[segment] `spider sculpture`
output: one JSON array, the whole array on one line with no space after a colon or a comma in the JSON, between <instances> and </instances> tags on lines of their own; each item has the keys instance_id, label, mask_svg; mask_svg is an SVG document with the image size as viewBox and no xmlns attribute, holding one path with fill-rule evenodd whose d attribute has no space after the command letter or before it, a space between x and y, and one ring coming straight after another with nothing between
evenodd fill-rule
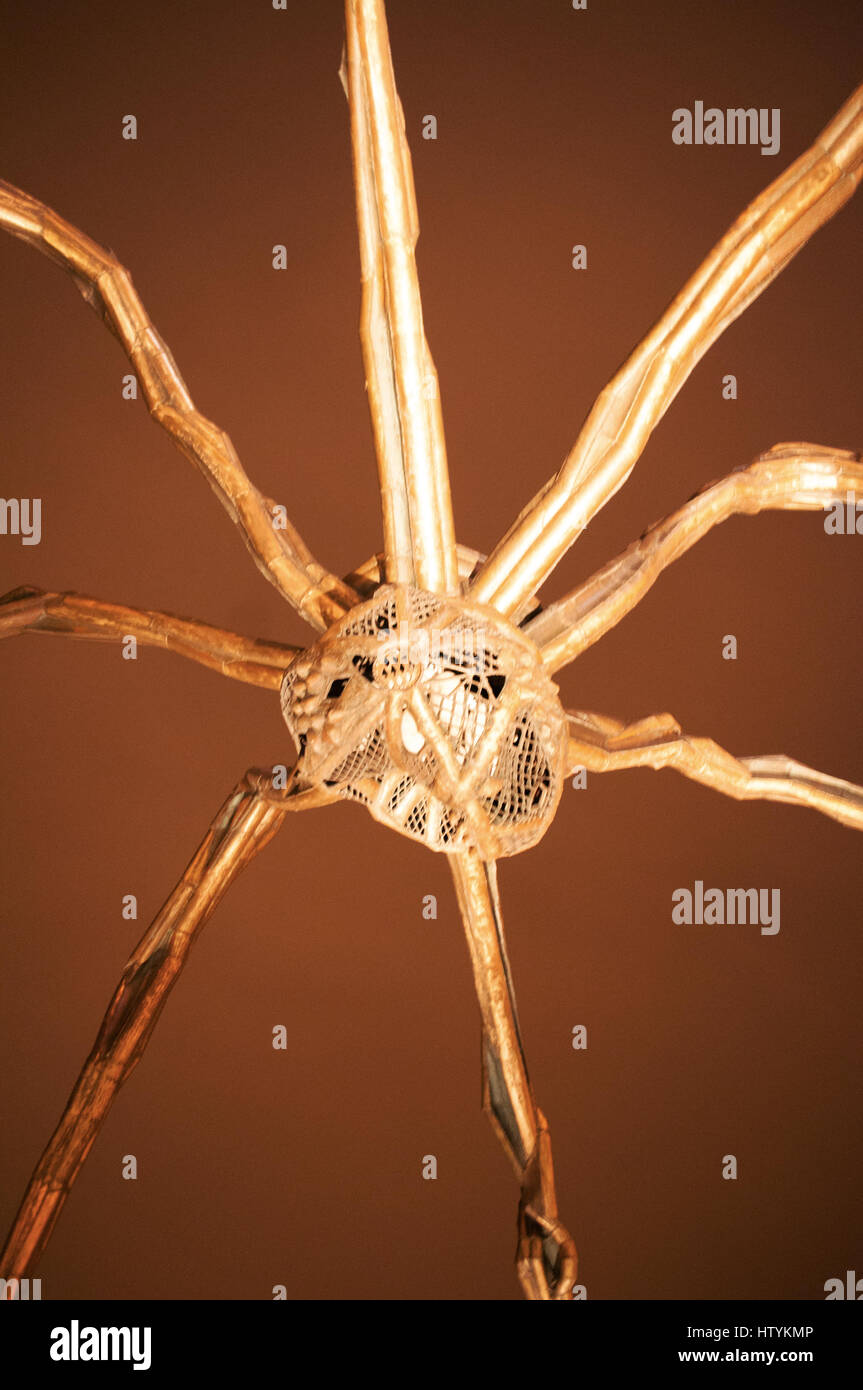
<instances>
[{"instance_id":1,"label":"spider sculpture","mask_svg":"<svg viewBox=\"0 0 863 1390\"><path fill-rule=\"evenodd\" d=\"M362 347L380 482L384 549L342 580L319 564L280 509L251 484L227 435L197 412L172 358L117 259L30 195L0 183L0 225L62 265L127 353L153 417L209 480L265 576L319 635L306 651L251 639L202 623L63 593L18 588L0 600L0 636L40 631L156 644L280 696L283 715L299 751L290 774L250 770L227 797L179 882L129 960L67 1106L32 1176L0 1259L2 1277L20 1280L37 1262L115 1094L137 1063L197 933L235 878L291 813L346 798L358 801L382 824L448 858L468 942L483 1027L483 1105L520 1183L516 1269L527 1298L571 1299L576 1276L576 1246L558 1214L548 1127L528 1079L503 931L495 861L534 846L555 814L565 780L575 769L671 768L733 798L770 798L804 806L863 830L863 789L780 756L736 758L707 738L688 736L668 714L627 725L604 715L563 709L552 676L610 630L637 604L668 565L726 517L769 509L821 509L863 495L860 455L806 443L781 444L697 494L575 590L546 605L535 597L567 550L627 479L653 430L705 351L852 194L863 173L863 87L852 95L816 141L743 212L598 398L560 471L540 490L487 558L456 543L436 371L425 339L414 253L418 230L410 157L394 81L382 0L348 0L342 79L349 102L362 273Z\"/></svg>"}]
</instances>

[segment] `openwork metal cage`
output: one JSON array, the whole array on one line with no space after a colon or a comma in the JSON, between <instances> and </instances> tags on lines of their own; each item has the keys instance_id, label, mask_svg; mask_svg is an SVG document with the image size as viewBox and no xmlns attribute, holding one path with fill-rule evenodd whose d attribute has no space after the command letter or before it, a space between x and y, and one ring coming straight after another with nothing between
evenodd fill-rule
<instances>
[{"instance_id":1,"label":"openwork metal cage","mask_svg":"<svg viewBox=\"0 0 863 1390\"><path fill-rule=\"evenodd\" d=\"M476 850L484 860L517 853L535 844L551 821L561 793L567 753L567 725L554 687L532 643L490 608L401 586L383 585L371 601L354 609L318 644L293 660L280 687L284 717L299 749L298 784L324 786L366 805L375 819L437 851Z\"/></svg>"}]
</instances>

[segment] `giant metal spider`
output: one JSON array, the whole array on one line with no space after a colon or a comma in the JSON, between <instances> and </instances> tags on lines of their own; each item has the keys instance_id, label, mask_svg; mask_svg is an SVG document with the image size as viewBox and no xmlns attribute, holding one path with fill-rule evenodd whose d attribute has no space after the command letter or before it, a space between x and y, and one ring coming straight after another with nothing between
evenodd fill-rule
<instances>
[{"instance_id":1,"label":"giant metal spider","mask_svg":"<svg viewBox=\"0 0 863 1390\"><path fill-rule=\"evenodd\" d=\"M455 555L449 516L438 419L427 406L437 400L419 345L418 299L411 305L412 264L398 262L411 240L404 216L393 232L394 261L385 274L372 275L375 217L381 183L410 170L385 150L387 133L393 141L399 129L392 97L383 78L388 50L379 6L348 5L349 64L361 230L366 238L367 318L363 343L374 417L384 497L385 554L341 582L319 570L292 531L275 531L271 509L244 500L246 537L284 594L322 631L351 606L368 600L378 580L456 595L456 564L473 597L497 607L543 650L552 671L612 627L646 589L645 570L629 561L603 580L612 590L585 585L576 597L538 612L532 595L585 524L621 484L650 431L697 360L723 328L741 312L779 267L851 192L859 176L861 125L859 91L844 108L841 158L830 159L815 147L793 169L814 161L827 186L804 176L774 204L767 259L746 255L747 245L725 247L723 298L686 308L675 334L691 329L694 343L669 381L662 376L673 357L661 335L645 340L652 347L662 341L655 376L645 387L646 420L628 455L613 468L617 450L592 445L578 465L571 503L585 503L562 520L559 534L530 532L524 547L517 546L519 529L485 566L466 550ZM533 1296L569 1297L574 1275L574 1257L568 1237L555 1223L555 1200L543 1128L530 1093L514 1025L505 962L500 956L492 913L494 856L522 847L503 838L509 826L542 832L548 821L533 822L554 810L562 776L553 730L545 736L534 727L545 715L554 723L554 705L535 674L519 675L509 659L499 659L508 642L518 644L516 631L480 612L473 623L494 655L494 680L480 692L461 689L462 701L443 718L447 738L424 720L416 689L423 691L439 716L442 700L453 699L455 670L432 659L423 671L408 670L403 685L386 671L376 680L371 653L349 646L346 666L330 637L320 650L321 664L335 662L319 694L345 709L352 700L366 719L362 683L381 691L390 717L384 723L389 751L401 764L398 778L390 764L362 766L356 778L338 774L338 762L351 751L352 742L332 745L338 757L314 764L304 747L297 768L308 764L316 790L305 789L298 775L283 796L273 793L271 778L253 777L222 809L231 826L206 874L221 892L241 865L223 857L235 843L251 855L290 809L333 797L319 785L325 780L354 795L369 796L369 781L380 787L378 813L405 816L422 801L421 784L435 787L413 831L424 839L434 832L436 849L462 845L451 861L474 953L475 976L484 1018L486 1076L492 1076L490 1112L522 1182L519 1270L526 1291ZM643 721L622 735L614 721L575 715L571 722L570 760L589 769L673 762L682 772L732 793L804 801L851 825L861 825L860 792L846 783L779 765L776 759L736 762L701 740L681 741L668 719ZM704 492L685 507L671 535L654 528L643 551L667 563L725 515L762 506L820 508L860 486L859 457L799 444L768 452L761 462ZM136 630L146 639L131 613L14 593L8 597L4 618L9 632L48 626L93 633L120 635ZM231 635L197 628L191 634L198 659L231 660L231 674L276 690L292 653L274 644L253 645ZM485 732L512 748L518 728L543 748L543 760L517 805L501 800L499 750L481 744ZM126 1046L133 1065L154 1015L148 1014L174 977L158 972L145 989L135 989L118 1031L115 1014L109 1031L111 1060ZM38 1210L26 1202L2 1274L18 1276L45 1242L60 1196ZM640 379L633 363L645 370L651 350L643 348L631 357L615 392L599 401L625 438L636 420L629 408ZM463 809L464 791L453 787L459 768L447 765L449 743L462 767L481 770L474 789L479 795L490 776L496 783L462 824L454 824ZM228 490L240 476L233 460L220 453L218 438L197 440L198 461ZM13 223L33 216L34 201L5 186L3 225L46 249L38 233ZM66 225L64 245L54 247L63 261L79 253L78 277L98 272L100 251ZM164 644L192 655L189 628L168 625L163 634ZM159 362L135 349L131 357L142 386ZM395 323L395 344L405 337L405 359L396 350L391 368L389 333L374 330L375 311L378 325ZM773 185L735 226L764 215L775 193ZM91 1134L68 1157L67 1180L75 1176ZM373 166L363 149L364 113L377 155ZM46 1168L31 1191L37 1201L45 1195ZM371 103L356 99L363 70ZM393 620L380 627L380 606L370 610L379 632L393 629ZM396 786L408 778L410 801L395 797ZM379 41L381 65L362 66ZM533 702L538 712L533 724L519 712ZM112 1091L100 1083L99 1103L106 1109ZM437 754L435 766L422 765L424 748ZM476 709L495 714L478 726ZM131 302L128 298L114 307L121 317ZM398 220L398 196L387 211ZM161 423L177 425L168 408ZM402 391L393 396L390 370ZM85 1118L91 1122L95 1109L88 1100ZM520 697L511 707L506 703L513 689ZM405 590L398 590L394 602L406 603ZM294 705L287 708L299 737ZM104 282L103 297L112 294L112 281ZM578 449L591 441L583 431ZM136 334L128 327L126 347ZM365 35L359 42L353 24Z\"/></svg>"}]
</instances>

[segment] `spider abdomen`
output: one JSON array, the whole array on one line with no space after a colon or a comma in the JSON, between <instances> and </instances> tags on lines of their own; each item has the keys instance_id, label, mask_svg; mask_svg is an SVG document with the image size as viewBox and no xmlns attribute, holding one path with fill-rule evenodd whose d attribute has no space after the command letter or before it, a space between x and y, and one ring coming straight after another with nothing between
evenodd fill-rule
<instances>
[{"instance_id":1,"label":"spider abdomen","mask_svg":"<svg viewBox=\"0 0 863 1390\"><path fill-rule=\"evenodd\" d=\"M298 769L304 786L325 785L341 796L361 801L377 820L439 852L476 848L486 859L514 854L533 845L545 831L556 810L562 787L567 728L555 685L544 670L536 645L492 609L463 598L437 596L405 585L383 585L369 601L354 608L287 668L281 687L282 712L300 751Z\"/></svg>"}]
</instances>

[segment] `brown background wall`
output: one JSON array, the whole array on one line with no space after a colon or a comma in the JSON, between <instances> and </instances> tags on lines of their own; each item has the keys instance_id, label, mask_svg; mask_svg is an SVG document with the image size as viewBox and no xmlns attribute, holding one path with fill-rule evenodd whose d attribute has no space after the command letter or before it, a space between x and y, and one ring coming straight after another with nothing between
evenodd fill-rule
<instances>
[{"instance_id":1,"label":"brown background wall","mask_svg":"<svg viewBox=\"0 0 863 1390\"><path fill-rule=\"evenodd\" d=\"M570 791L540 847L501 866L501 884L533 1084L551 1123L562 1213L575 1234L590 1298L822 1298L825 1279L863 1268L860 1216L860 838L807 810L728 801L667 771L591 777L587 791ZM347 805L292 820L219 908L166 1010L143 1062L116 1102L41 1265L45 1296L264 1298L281 1282L291 1297L517 1298L512 1262L517 1189L479 1108L479 1023L446 864ZM414 159L422 232L419 255L428 336L439 368L460 540L487 550L569 447L593 398L736 214L814 138L858 81L854 4L596 4L578 14L563 1L390 3L391 41ZM209 3L20 5L4 23L0 172L117 251L172 349L198 406L228 430L258 486L287 506L315 553L342 573L379 547L379 519L357 331L359 296L346 106L337 78L343 22L338 2L272 8ZM89 1046L128 951L175 881L224 795L245 767L292 760L276 699L165 654L27 636L2 650L3 887L0 944L0 1223L5 1228ZM37 549L0 536L0 593L25 582L178 612L277 640L307 641L308 631L260 577L207 486L120 388L126 359L60 272L28 247L2 238L2 495L43 497L43 541ZM731 520L672 569L621 627L562 675L564 703L633 718L664 709L738 754L779 752L861 783L859 599L863 537L827 537L818 513ZM554 574L551 596L585 576L702 485L784 439L860 445L859 200L830 223L709 354L662 423L628 485ZM700 878L708 885L781 888L782 931L672 925L671 892ZM671 110L694 103L781 108L781 152L672 144ZM137 894L141 920L122 920L121 896ZM569 268L573 243L588 245L588 271ZM738 375L739 400L720 399L723 373ZM288 271L270 269L273 243L288 245ZM738 636L739 660L720 659L723 634ZM439 117L438 141L419 138L425 113ZM127 112L139 117L137 143L119 138ZM138 1155L138 1182L119 1178L126 1153ZM725 1153L739 1158L738 1182L719 1177ZM439 1180L420 1180L425 1153L438 1156ZM438 894L438 921L421 918L424 893ZM586 1054L569 1046L576 1023L590 1030ZM275 1023L288 1026L288 1052L270 1048Z\"/></svg>"}]
</instances>

